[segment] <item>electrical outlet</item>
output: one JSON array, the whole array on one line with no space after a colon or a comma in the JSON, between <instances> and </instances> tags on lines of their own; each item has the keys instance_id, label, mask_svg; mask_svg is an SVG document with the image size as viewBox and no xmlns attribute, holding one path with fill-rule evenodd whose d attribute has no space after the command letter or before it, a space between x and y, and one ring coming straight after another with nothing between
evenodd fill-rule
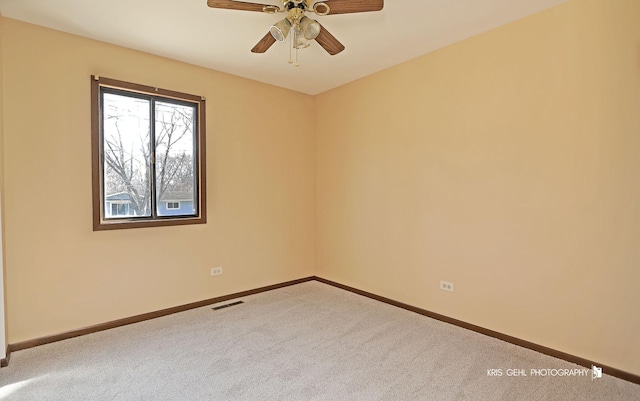
<instances>
[{"instance_id":1,"label":"electrical outlet","mask_svg":"<svg viewBox=\"0 0 640 401\"><path fill-rule=\"evenodd\" d=\"M451 292L454 292L454 283L440 280L440 289L443 290Z\"/></svg>"},{"instance_id":2,"label":"electrical outlet","mask_svg":"<svg viewBox=\"0 0 640 401\"><path fill-rule=\"evenodd\" d=\"M223 271L222 267L214 267L216 268L211 268L211 276L223 275Z\"/></svg>"}]
</instances>

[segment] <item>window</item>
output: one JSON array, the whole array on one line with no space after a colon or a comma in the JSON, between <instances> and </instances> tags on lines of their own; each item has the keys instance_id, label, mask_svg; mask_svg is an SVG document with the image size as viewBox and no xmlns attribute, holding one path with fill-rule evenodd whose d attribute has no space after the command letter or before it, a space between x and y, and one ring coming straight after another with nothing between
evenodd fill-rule
<instances>
[{"instance_id":1,"label":"window","mask_svg":"<svg viewBox=\"0 0 640 401\"><path fill-rule=\"evenodd\" d=\"M197 96L93 76L92 81L92 153L93 175L93 225L95 230L206 223L205 136L205 99Z\"/></svg>"},{"instance_id":2,"label":"window","mask_svg":"<svg viewBox=\"0 0 640 401\"><path fill-rule=\"evenodd\" d=\"M110 216L108 217L117 216L125 216L129 215L129 204L123 203L110 203L111 207L106 209L109 210L110 208Z\"/></svg>"}]
</instances>

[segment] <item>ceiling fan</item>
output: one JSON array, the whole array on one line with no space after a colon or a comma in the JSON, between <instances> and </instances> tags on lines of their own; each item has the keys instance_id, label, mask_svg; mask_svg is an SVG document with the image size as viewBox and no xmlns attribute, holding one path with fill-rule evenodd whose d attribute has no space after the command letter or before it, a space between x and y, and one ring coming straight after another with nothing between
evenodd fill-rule
<instances>
[{"instance_id":1,"label":"ceiling fan","mask_svg":"<svg viewBox=\"0 0 640 401\"><path fill-rule=\"evenodd\" d=\"M384 0L314 0L282 0L282 7L278 6L233 0L207 0L208 7L216 8L262 12L272 14L281 13L287 13L286 17L270 27L270 31L250 50L255 53L264 53L277 41L283 42L287 37L290 31L294 31L291 37L292 49L296 49L296 58L297 60L297 50L308 47L311 40L315 40L331 55L335 55L343 51L345 47L317 21L308 17L304 14L311 11L320 16L375 11L383 10ZM296 60L294 65L299 65Z\"/></svg>"}]
</instances>

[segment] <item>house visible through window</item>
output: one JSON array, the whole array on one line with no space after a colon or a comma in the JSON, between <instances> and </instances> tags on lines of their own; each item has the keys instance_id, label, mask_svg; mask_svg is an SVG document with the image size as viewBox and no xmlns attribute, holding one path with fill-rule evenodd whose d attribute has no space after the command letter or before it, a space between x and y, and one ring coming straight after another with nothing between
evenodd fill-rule
<instances>
[{"instance_id":1,"label":"house visible through window","mask_svg":"<svg viewBox=\"0 0 640 401\"><path fill-rule=\"evenodd\" d=\"M200 97L103 78L92 77L93 178L94 230L180 224L194 224L206 222L205 198L205 139L204 128L205 101Z\"/></svg>"}]
</instances>

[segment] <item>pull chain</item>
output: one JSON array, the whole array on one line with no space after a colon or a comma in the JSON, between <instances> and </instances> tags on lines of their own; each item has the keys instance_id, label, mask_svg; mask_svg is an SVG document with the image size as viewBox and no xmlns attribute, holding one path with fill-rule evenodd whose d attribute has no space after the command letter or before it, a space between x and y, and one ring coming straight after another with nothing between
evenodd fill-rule
<instances>
[{"instance_id":1,"label":"pull chain","mask_svg":"<svg viewBox=\"0 0 640 401\"><path fill-rule=\"evenodd\" d=\"M295 51L295 63L293 64L295 67L299 67L300 65L299 61L298 60L298 48L296 48ZM295 45L298 41L299 30L298 29L294 29L294 43Z\"/></svg>"},{"instance_id":2,"label":"pull chain","mask_svg":"<svg viewBox=\"0 0 640 401\"><path fill-rule=\"evenodd\" d=\"M290 40L289 53L289 58L288 62L289 64L293 64L292 55L293 40L293 36L295 35L291 35L289 36Z\"/></svg>"}]
</instances>

